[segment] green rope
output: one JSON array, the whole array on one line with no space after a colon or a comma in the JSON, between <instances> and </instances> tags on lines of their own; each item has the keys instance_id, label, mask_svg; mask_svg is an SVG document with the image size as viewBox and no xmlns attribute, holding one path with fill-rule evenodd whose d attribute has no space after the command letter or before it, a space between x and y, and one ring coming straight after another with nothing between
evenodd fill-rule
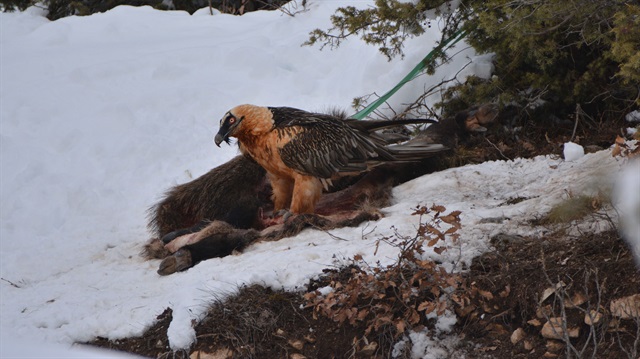
<instances>
[{"instance_id":1,"label":"green rope","mask_svg":"<svg viewBox=\"0 0 640 359\"><path fill-rule=\"evenodd\" d=\"M403 86L408 82L412 80L420 74L427 66L435 54L445 50L454 45L463 38L464 38L466 34L464 30L460 29L452 36L436 47L428 54L423 58L421 62L414 67L396 86L379 98L360 111L349 117L360 120L366 117L378 107L385 102Z\"/></svg>"}]
</instances>

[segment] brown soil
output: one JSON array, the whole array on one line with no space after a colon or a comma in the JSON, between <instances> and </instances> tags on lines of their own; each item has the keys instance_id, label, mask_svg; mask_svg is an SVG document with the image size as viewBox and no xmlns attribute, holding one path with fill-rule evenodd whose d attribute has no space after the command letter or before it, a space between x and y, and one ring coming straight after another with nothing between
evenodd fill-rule
<instances>
[{"instance_id":1,"label":"brown soil","mask_svg":"<svg viewBox=\"0 0 640 359\"><path fill-rule=\"evenodd\" d=\"M636 358L640 355L640 320L617 319L609 311L611 300L640 293L640 271L635 267L628 249L615 231L571 237L560 232L543 238L526 238L504 235L492 239L493 249L474 260L473 265L463 276L461 288L467 290L469 301L463 308L457 308L458 323L454 331L461 343L452 357L464 355L468 358L553 358L557 357ZM194 324L198 340L188 351L172 352L168 346L167 331L172 315L170 308L159 316L157 323L141 337L112 340L97 338L91 345L157 358L387 358L392 355L388 345L373 347L367 344L399 339L384 333L371 333L365 338L365 324L342 324L320 315L315 318L312 308L305 308L304 294L278 291L256 285L239 289L238 294L214 304L204 319ZM561 155L562 144L572 138L573 128L530 129L529 135L513 135L499 129L473 140L448 160L447 166L501 159L549 154ZM605 148L611 145L623 124L578 127L574 140L587 148ZM547 340L540 333L542 326L551 317L564 317L568 329L579 328L579 336L566 340ZM346 268L339 271L327 271L323 280L327 283L335 279L345 282L353 271ZM600 312L604 317L593 327L584 323L585 312L593 309ZM511 335L521 327L523 339L512 345ZM429 328L430 322L421 322L419 326ZM311 290L320 284L311 282Z\"/></svg>"}]
</instances>

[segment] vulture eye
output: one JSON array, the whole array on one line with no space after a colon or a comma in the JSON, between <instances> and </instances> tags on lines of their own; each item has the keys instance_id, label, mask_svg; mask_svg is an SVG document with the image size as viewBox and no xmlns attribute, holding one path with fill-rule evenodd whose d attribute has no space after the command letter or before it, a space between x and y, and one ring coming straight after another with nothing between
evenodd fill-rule
<instances>
[{"instance_id":1,"label":"vulture eye","mask_svg":"<svg viewBox=\"0 0 640 359\"><path fill-rule=\"evenodd\" d=\"M234 124L236 120L236 118L232 116L231 115L228 119L228 123L230 124Z\"/></svg>"}]
</instances>

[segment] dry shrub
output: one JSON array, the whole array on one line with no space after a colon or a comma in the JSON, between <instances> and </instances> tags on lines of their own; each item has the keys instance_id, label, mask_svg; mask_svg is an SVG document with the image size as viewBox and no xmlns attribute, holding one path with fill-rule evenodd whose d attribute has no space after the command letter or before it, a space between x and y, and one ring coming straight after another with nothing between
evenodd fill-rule
<instances>
[{"instance_id":1,"label":"dry shrub","mask_svg":"<svg viewBox=\"0 0 640 359\"><path fill-rule=\"evenodd\" d=\"M379 345L377 349L387 353L402 334L412 329L419 329L433 324L433 320L428 320L427 315L434 313L439 316L452 309L455 303L462 304L466 301L460 287L461 279L459 274L449 272L441 265L432 260L425 259L425 251L427 247L439 254L446 250L448 244L457 244L459 236L458 231L461 227L458 210L444 214L447 208L435 205L429 208L423 206L416 209L413 214L420 216L420 224L414 236L402 236L397 233L392 237L380 239L400 249L397 260L392 264L385 267L371 266L358 254L353 259L353 264L347 268L347 272L325 278L324 283L317 284L316 288L326 284L322 291L317 289L305 294L306 306L313 309L313 317L317 318L321 316L329 318L341 325L364 326L364 342L371 342L377 338Z\"/></svg>"}]
</instances>

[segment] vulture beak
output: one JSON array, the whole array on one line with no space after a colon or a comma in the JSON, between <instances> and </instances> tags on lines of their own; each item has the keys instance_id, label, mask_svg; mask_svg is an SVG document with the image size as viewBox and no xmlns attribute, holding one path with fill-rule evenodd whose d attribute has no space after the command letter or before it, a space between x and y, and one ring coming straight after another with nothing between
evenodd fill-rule
<instances>
[{"instance_id":1,"label":"vulture beak","mask_svg":"<svg viewBox=\"0 0 640 359\"><path fill-rule=\"evenodd\" d=\"M230 141L229 137L230 135L242 120L245 117L242 117L238 120L234 115L228 112L225 116L220 122L219 130L214 139L215 144L219 147L223 141L230 145Z\"/></svg>"},{"instance_id":2,"label":"vulture beak","mask_svg":"<svg viewBox=\"0 0 640 359\"><path fill-rule=\"evenodd\" d=\"M228 134L224 134L220 132L215 136L214 140L215 144L219 147L223 141L229 144L229 138Z\"/></svg>"}]
</instances>

